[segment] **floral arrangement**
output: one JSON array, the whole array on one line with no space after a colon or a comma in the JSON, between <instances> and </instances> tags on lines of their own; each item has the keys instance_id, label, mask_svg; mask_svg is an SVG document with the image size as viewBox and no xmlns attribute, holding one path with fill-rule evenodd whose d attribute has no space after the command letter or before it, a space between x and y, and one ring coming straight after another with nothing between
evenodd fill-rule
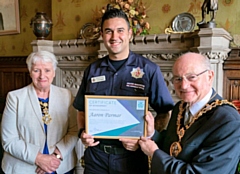
<instances>
[{"instance_id":1,"label":"floral arrangement","mask_svg":"<svg viewBox=\"0 0 240 174\"><path fill-rule=\"evenodd\" d=\"M130 25L133 31L134 36L141 35L145 35L149 34L150 26L150 24L144 20L147 18L146 9L145 5L143 4L142 0L137 0L137 2L134 2L134 0L110 0L110 3L109 3L111 7L121 9L125 12L129 19ZM96 11L93 18L95 19L97 28L96 28L95 32L99 32L100 30L101 19L104 13L106 12L107 6L103 6L101 10L96 13Z\"/></svg>"}]
</instances>

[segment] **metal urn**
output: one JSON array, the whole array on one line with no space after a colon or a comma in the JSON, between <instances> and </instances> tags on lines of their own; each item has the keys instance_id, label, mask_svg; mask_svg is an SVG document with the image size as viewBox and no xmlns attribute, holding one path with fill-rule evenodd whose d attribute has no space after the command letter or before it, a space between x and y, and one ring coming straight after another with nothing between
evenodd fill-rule
<instances>
[{"instance_id":1,"label":"metal urn","mask_svg":"<svg viewBox=\"0 0 240 174\"><path fill-rule=\"evenodd\" d=\"M35 16L35 17L32 18L30 23L30 27L33 28L33 32L37 38L39 40L43 40L50 34L52 26L52 22L50 18L47 16L45 12L37 12Z\"/></svg>"}]
</instances>

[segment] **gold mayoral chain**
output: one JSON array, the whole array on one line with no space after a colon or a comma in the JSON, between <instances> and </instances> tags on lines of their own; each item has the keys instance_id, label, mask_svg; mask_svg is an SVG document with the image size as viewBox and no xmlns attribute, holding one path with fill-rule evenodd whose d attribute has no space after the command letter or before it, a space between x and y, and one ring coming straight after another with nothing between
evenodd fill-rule
<instances>
[{"instance_id":1,"label":"gold mayoral chain","mask_svg":"<svg viewBox=\"0 0 240 174\"><path fill-rule=\"evenodd\" d=\"M207 112L218 106L225 104L228 104L236 108L235 105L230 102L229 102L226 100L218 100L217 98L217 100L211 103L212 104L207 104L194 116L193 117L190 123L187 124L184 130L184 127L181 127L181 120L183 117L183 115L182 114L185 109L183 106L184 102L182 100L179 106L179 111L177 121L177 134L179 139L178 142L173 142L170 147L170 155L176 157L177 157L180 152L182 151L181 142L182 137L185 135L185 131L190 128L193 123L200 117Z\"/></svg>"},{"instance_id":2,"label":"gold mayoral chain","mask_svg":"<svg viewBox=\"0 0 240 174\"><path fill-rule=\"evenodd\" d=\"M42 120L44 123L44 124L48 125L51 121L52 119L48 112L48 103L40 101L39 101L42 111L44 115L43 117L42 115Z\"/></svg>"}]
</instances>

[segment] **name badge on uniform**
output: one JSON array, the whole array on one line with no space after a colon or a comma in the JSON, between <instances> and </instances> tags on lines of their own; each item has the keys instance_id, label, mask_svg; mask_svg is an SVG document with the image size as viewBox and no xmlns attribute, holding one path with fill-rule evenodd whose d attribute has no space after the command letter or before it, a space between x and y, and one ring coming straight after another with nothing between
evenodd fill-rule
<instances>
[{"instance_id":1,"label":"name badge on uniform","mask_svg":"<svg viewBox=\"0 0 240 174\"><path fill-rule=\"evenodd\" d=\"M91 83L102 82L102 81L106 81L105 75L101 76L93 77L91 79Z\"/></svg>"}]
</instances>

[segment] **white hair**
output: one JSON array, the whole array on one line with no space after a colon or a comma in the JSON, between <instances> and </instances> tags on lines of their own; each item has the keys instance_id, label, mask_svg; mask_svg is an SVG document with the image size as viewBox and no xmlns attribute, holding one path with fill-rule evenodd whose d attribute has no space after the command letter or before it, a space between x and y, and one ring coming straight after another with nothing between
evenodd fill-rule
<instances>
[{"instance_id":1,"label":"white hair","mask_svg":"<svg viewBox=\"0 0 240 174\"><path fill-rule=\"evenodd\" d=\"M27 66L29 71L31 71L32 65L39 61L45 62L45 63L49 62L52 63L54 70L56 70L58 62L55 55L52 53L48 51L37 51L39 52L34 52L29 55L26 60Z\"/></svg>"}]
</instances>

